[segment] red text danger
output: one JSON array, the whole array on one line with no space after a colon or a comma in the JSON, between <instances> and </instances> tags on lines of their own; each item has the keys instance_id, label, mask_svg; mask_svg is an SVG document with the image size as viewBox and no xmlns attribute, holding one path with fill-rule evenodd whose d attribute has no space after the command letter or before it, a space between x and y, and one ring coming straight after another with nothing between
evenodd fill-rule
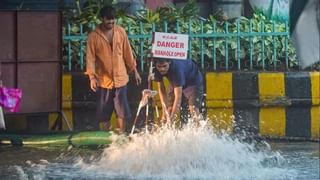
<instances>
[{"instance_id":1,"label":"red text danger","mask_svg":"<svg viewBox=\"0 0 320 180\"><path fill-rule=\"evenodd\" d=\"M161 41L157 41L157 45L158 47L162 47L177 48L184 48L184 43L178 42L171 42Z\"/></svg>"}]
</instances>

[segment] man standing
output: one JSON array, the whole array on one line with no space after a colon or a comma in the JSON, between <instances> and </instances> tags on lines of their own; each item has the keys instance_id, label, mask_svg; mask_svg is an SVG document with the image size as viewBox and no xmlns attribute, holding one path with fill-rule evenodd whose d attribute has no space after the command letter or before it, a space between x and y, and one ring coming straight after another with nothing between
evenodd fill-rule
<instances>
[{"instance_id":1,"label":"man standing","mask_svg":"<svg viewBox=\"0 0 320 180\"><path fill-rule=\"evenodd\" d=\"M127 97L127 84L129 80L128 73L133 72L138 86L141 82L141 78L136 68L136 62L132 54L131 46L130 45L127 34L123 28L115 24L116 18L115 20L116 10L111 6L104 6L100 11L100 18L102 23L98 25L96 29L88 35L86 61L86 74L88 74L90 81L90 88L97 93L97 116L98 120L103 122L105 128L109 128L109 124L113 110L116 113L119 130L124 132L125 128L125 122L128 122L131 118L131 114Z\"/></svg>"},{"instance_id":2,"label":"man standing","mask_svg":"<svg viewBox=\"0 0 320 180\"><path fill-rule=\"evenodd\" d=\"M168 119L173 120L176 116L180 109L181 105L182 95L186 97L189 107L189 111L193 119L197 121L199 120L201 103L202 103L203 93L203 80L202 75L197 66L193 61L188 59L186 60L171 60L156 58L155 61L155 69L154 80L157 82L160 99L162 104L167 106L167 108L169 115ZM163 77L167 77L169 81L168 95L167 95L165 87L163 80Z\"/></svg>"}]
</instances>

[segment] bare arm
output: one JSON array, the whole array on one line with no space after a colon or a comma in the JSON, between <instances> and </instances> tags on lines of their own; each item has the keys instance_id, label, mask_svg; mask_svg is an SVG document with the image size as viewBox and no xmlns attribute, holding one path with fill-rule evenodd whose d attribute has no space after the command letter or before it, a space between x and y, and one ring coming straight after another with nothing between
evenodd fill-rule
<instances>
[{"instance_id":1,"label":"bare arm","mask_svg":"<svg viewBox=\"0 0 320 180\"><path fill-rule=\"evenodd\" d=\"M95 51L94 38L93 34L88 35L87 46L86 53L87 51L86 60L86 73L89 77L90 81L90 87L94 92L96 91L99 84L99 83L96 76L95 69L95 56L96 52Z\"/></svg>"},{"instance_id":2,"label":"bare arm","mask_svg":"<svg viewBox=\"0 0 320 180\"><path fill-rule=\"evenodd\" d=\"M180 86L178 87L174 87L174 97L175 95L174 101L171 112L170 117L172 120L175 117L180 110L181 105L182 93L182 87Z\"/></svg>"},{"instance_id":3,"label":"bare arm","mask_svg":"<svg viewBox=\"0 0 320 180\"><path fill-rule=\"evenodd\" d=\"M137 72L136 65L136 61L133 55L129 40L127 35L124 30L125 38L124 37L123 51L123 56L125 63L128 68L128 72L130 73L133 72L136 82L137 85L140 85L141 83L141 78L138 71Z\"/></svg>"},{"instance_id":4,"label":"bare arm","mask_svg":"<svg viewBox=\"0 0 320 180\"><path fill-rule=\"evenodd\" d=\"M137 85L140 85L142 80L141 79L140 75L139 74L139 73L135 67L133 71L134 73L134 75L136 82Z\"/></svg>"}]
</instances>

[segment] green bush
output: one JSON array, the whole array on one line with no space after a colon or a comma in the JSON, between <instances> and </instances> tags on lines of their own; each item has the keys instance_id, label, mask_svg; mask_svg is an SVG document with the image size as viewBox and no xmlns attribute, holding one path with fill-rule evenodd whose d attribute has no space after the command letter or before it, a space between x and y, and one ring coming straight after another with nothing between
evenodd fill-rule
<instances>
[{"instance_id":1,"label":"green bush","mask_svg":"<svg viewBox=\"0 0 320 180\"><path fill-rule=\"evenodd\" d=\"M273 26L275 32L286 32L285 24L268 20L261 14L255 14L251 20L244 17L240 17L236 19L228 19L224 17L222 12L218 12L209 16L209 18L203 18L198 16L199 9L195 0L190 0L182 7L178 7L172 4L159 8L154 12L148 9L142 10L135 15L127 15L123 10L118 10L117 23L126 29L131 35L142 34L151 35L153 25L157 32L164 32L164 31L176 33L199 34L226 33L226 24L228 24L228 33L237 33L237 24L241 32L249 32L251 23L251 28L252 32L261 32L261 30L269 33L273 32ZM260 35L252 37L252 66L253 70L259 70L264 66L266 70L284 70L286 65L286 59L285 48L286 40L285 36L271 36L264 36L263 40ZM92 0L87 3L85 7L80 7L79 1L77 0L78 8L75 10L68 10L64 12L66 23L71 23L71 35L80 35L79 23L83 26L82 30L85 35L95 27L94 26L100 23L98 16L98 10L105 4L116 4L116 0ZM211 70L213 66L213 50L215 47L216 53L217 70L225 68L226 51L225 46L229 48L228 59L228 65L231 70L237 70L237 38L233 37L228 38L228 43L226 44L225 38L215 38L215 43L213 43L213 38L205 38L203 40L204 62L207 69ZM250 38L241 36L240 39L240 60L241 70L250 69ZM130 39L136 57L140 59L141 44L143 44L144 55L143 59L150 57L151 38L145 38L143 39ZM191 54L192 58L199 62L201 58L201 38L193 36ZM296 52L288 38L288 67L293 68L297 68ZM72 59L78 59L80 52L80 41L72 41ZM67 67L67 42L64 42L64 63ZM84 68L79 61L73 61L73 66L75 69ZM261 55L261 47L263 43L265 51L264 56ZM64 28L65 35L67 32L67 27ZM275 51L276 58L272 57ZM201 24L203 24L203 28L201 31Z\"/></svg>"}]
</instances>

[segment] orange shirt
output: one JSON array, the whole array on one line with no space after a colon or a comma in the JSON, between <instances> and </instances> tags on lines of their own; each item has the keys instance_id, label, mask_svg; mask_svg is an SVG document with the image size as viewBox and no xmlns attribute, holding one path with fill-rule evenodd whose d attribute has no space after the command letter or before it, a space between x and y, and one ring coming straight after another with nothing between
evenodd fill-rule
<instances>
[{"instance_id":1,"label":"orange shirt","mask_svg":"<svg viewBox=\"0 0 320 180\"><path fill-rule=\"evenodd\" d=\"M126 85L129 81L128 72L130 72L136 68L136 62L133 56L130 44L127 35L125 31L122 27L115 25L113 29L113 39L112 48L107 38L99 26L92 32L88 36L87 42L86 59L86 74L88 74L90 78L95 77L99 80L99 86L105 88L109 89L121 87Z\"/></svg>"}]
</instances>

